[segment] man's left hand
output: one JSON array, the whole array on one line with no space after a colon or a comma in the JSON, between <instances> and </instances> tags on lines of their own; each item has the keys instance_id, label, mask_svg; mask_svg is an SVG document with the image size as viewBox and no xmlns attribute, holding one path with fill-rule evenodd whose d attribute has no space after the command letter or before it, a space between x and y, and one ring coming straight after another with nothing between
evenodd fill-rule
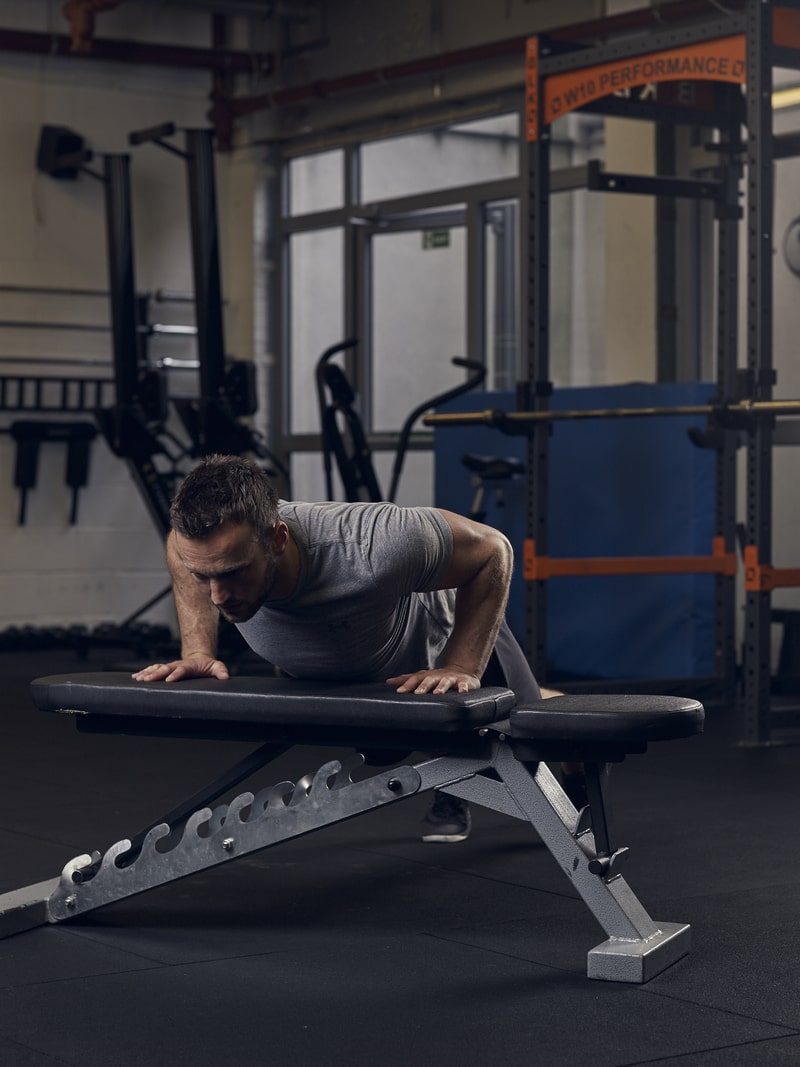
<instances>
[{"instance_id":1,"label":"man's left hand","mask_svg":"<svg viewBox=\"0 0 800 1067\"><path fill-rule=\"evenodd\" d=\"M477 677L456 666L414 672L387 679L387 685L395 686L397 692L412 692L420 694L432 693L437 694L443 694L452 690L459 692L468 692L481 688L481 680Z\"/></svg>"}]
</instances>

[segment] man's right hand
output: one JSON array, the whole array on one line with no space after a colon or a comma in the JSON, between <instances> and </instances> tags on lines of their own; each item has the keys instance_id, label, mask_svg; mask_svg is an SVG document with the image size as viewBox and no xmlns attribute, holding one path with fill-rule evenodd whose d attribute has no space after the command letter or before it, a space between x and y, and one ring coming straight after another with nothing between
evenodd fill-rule
<instances>
[{"instance_id":1,"label":"man's right hand","mask_svg":"<svg viewBox=\"0 0 800 1067\"><path fill-rule=\"evenodd\" d=\"M171 682L193 678L211 677L226 681L230 677L228 669L224 662L204 653L193 653L187 657L167 663L160 663L152 664L133 674L133 680L144 682L162 681Z\"/></svg>"}]
</instances>

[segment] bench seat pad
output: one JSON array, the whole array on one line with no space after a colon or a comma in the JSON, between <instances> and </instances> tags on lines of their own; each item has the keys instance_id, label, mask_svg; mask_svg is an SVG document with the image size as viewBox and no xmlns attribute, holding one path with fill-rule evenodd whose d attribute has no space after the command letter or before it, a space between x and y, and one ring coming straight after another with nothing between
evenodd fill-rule
<instances>
[{"instance_id":1,"label":"bench seat pad","mask_svg":"<svg viewBox=\"0 0 800 1067\"><path fill-rule=\"evenodd\" d=\"M510 733L513 738L527 738L545 742L563 742L578 738L588 743L615 742L625 746L686 737L703 732L704 706L695 699L674 696L615 694L596 695L566 695L516 707L510 715Z\"/></svg>"},{"instance_id":2,"label":"bench seat pad","mask_svg":"<svg viewBox=\"0 0 800 1067\"><path fill-rule=\"evenodd\" d=\"M451 692L440 696L398 693L384 683L308 682L269 676L239 676L223 681L215 679L195 679L171 683L137 683L125 672L95 672L37 678L31 684L32 701L40 710L130 717L317 727L362 727L457 733L474 730L508 716L516 700L512 691L499 687L486 687L466 694Z\"/></svg>"}]
</instances>

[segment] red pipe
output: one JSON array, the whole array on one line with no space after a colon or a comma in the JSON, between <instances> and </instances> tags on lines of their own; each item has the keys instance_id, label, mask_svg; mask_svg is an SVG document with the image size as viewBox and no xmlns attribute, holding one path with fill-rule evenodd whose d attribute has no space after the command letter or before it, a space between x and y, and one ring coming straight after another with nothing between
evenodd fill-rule
<instances>
[{"instance_id":1,"label":"red pipe","mask_svg":"<svg viewBox=\"0 0 800 1067\"><path fill-rule=\"evenodd\" d=\"M224 143L230 144L231 126L235 118L273 107L278 108L321 100L343 93L362 90L408 77L440 72L478 62L524 55L527 35L463 49L250 97L229 97L219 79L212 96L210 116ZM76 52L69 36L0 28L0 51L6 51L172 67L211 70L218 75L249 74L272 75L275 60L271 53L251 53L222 48L206 49L92 37L90 50ZM591 43L621 33L663 26L668 23L692 20L720 10L715 0L675 0L664 4L546 31L546 36L556 40ZM726 0L727 9L740 9L743 0ZM112 7L115 0L106 0Z\"/></svg>"},{"instance_id":2,"label":"red pipe","mask_svg":"<svg viewBox=\"0 0 800 1067\"><path fill-rule=\"evenodd\" d=\"M345 92L362 90L406 77L428 73L435 73L454 67L495 58L524 55L524 43L527 38L515 38L370 70L250 97L240 97L227 100L219 100L215 104L228 109L237 117L272 107L282 107L320 100Z\"/></svg>"},{"instance_id":3,"label":"red pipe","mask_svg":"<svg viewBox=\"0 0 800 1067\"><path fill-rule=\"evenodd\" d=\"M226 49L208 49L174 45L166 45L102 38L92 38L91 51L76 52L71 50L71 39L67 35L0 29L0 51L20 52L43 55L54 55L77 59L92 59L146 65L201 69L224 73L256 73L269 76L273 69L273 56L269 53L257 54Z\"/></svg>"}]
</instances>

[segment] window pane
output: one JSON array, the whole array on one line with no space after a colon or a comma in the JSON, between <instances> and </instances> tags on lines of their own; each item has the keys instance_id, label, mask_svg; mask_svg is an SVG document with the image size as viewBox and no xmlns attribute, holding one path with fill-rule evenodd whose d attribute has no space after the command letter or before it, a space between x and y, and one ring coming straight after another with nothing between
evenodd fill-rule
<instances>
[{"instance_id":1,"label":"window pane","mask_svg":"<svg viewBox=\"0 0 800 1067\"><path fill-rule=\"evenodd\" d=\"M429 398L464 381L466 372L450 363L453 356L465 356L466 290L465 232L462 226L444 230L399 232L375 235L372 240L373 273L372 392L373 429L380 431L398 430L411 410ZM435 242L429 238L431 234L439 236Z\"/></svg>"},{"instance_id":2,"label":"window pane","mask_svg":"<svg viewBox=\"0 0 800 1067\"><path fill-rule=\"evenodd\" d=\"M321 452L310 452L306 453L294 452L291 456L290 462L291 482L291 491L293 500L314 501L326 499L326 489L323 458ZM337 473L334 469L334 497L344 499Z\"/></svg>"},{"instance_id":3,"label":"window pane","mask_svg":"<svg viewBox=\"0 0 800 1067\"><path fill-rule=\"evenodd\" d=\"M485 205L485 233L486 265L485 288L487 388L508 390L514 389L517 378L517 366L519 339L519 295L518 206L517 201L506 201Z\"/></svg>"},{"instance_id":4,"label":"window pane","mask_svg":"<svg viewBox=\"0 0 800 1067\"><path fill-rule=\"evenodd\" d=\"M409 135L364 145L361 150L362 182L362 201L368 202L487 181L515 177L519 169L519 122L516 113L451 126L437 131Z\"/></svg>"},{"instance_id":5,"label":"window pane","mask_svg":"<svg viewBox=\"0 0 800 1067\"><path fill-rule=\"evenodd\" d=\"M315 366L322 352L343 340L343 234L339 228L293 235L290 244L290 274L291 296L289 356L287 375L290 379L290 428L293 433L320 432L320 422L315 387Z\"/></svg>"},{"instance_id":6,"label":"window pane","mask_svg":"<svg viewBox=\"0 0 800 1067\"><path fill-rule=\"evenodd\" d=\"M289 214L297 215L343 207L344 201L344 152L340 149L302 157L289 161Z\"/></svg>"},{"instance_id":7,"label":"window pane","mask_svg":"<svg viewBox=\"0 0 800 1067\"><path fill-rule=\"evenodd\" d=\"M424 451L410 451L405 454L396 490L394 502L402 506L434 506L434 460L432 452ZM396 454L392 452L382 452L374 451L372 456L378 482L384 496L388 495L393 479L393 472ZM465 502L469 493L469 476L465 471Z\"/></svg>"}]
</instances>

